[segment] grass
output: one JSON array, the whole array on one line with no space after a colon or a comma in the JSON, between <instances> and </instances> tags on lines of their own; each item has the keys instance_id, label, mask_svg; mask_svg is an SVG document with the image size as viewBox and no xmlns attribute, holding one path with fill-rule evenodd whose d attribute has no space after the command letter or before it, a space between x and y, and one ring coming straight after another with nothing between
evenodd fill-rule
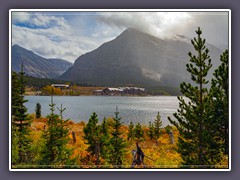
<instances>
[{"instance_id":1,"label":"grass","mask_svg":"<svg viewBox=\"0 0 240 180\"><path fill-rule=\"evenodd\" d=\"M147 168L158 168L163 169L167 168L169 169L180 168L182 160L180 154L176 151L177 147L177 142L179 134L178 130L174 127L172 127L172 131L174 136L174 144L171 143L169 136L165 129L162 129L162 133L160 137L157 141L149 139L146 134L148 127L143 125L143 130L145 135L143 139L139 142L139 146L140 146L145 155L144 162ZM90 154L85 150L89 147L85 143L83 138L84 134L83 129L87 123L82 121L78 123L69 120L67 123L67 127L69 130L69 141L67 145L68 148L73 150L73 154L71 158L75 158L78 164L67 168L115 168L109 165L104 159L100 159L101 166L96 166L94 157L90 156ZM32 151L35 152L33 161L37 162L41 158L40 156L41 146L43 142L41 138L42 133L44 128L46 124L47 118L43 117L41 118L32 120L31 128L31 136L33 140ZM125 156L123 162L122 168L129 168L132 163L132 150L136 150L135 140L127 141L128 127L127 125L122 125L121 130L123 133L122 137L126 140L127 144ZM222 161L217 164L215 168L228 168L228 157L223 155L222 156ZM27 168L40 168L36 162L35 165L27 165L23 167ZM72 131L75 133L76 139L76 144L73 140ZM113 118L108 118L107 121L111 122ZM21 168L21 166L15 165L14 168ZM134 168L144 168L141 166L137 166ZM29 115L32 117L35 115ZM65 166L61 168L66 168Z\"/></svg>"},{"instance_id":2,"label":"grass","mask_svg":"<svg viewBox=\"0 0 240 180\"><path fill-rule=\"evenodd\" d=\"M176 151L176 145L170 143L169 136L164 129L162 135L158 140L158 146L155 141L148 138L145 132L145 137L141 140L139 144L146 156L144 161L148 169L149 168L178 168L181 162L181 157ZM77 158L77 164L81 167L87 168L91 168L95 167L94 164L94 158L91 158L89 154L86 150L88 146L84 142L83 135L84 137L83 129L86 124L85 122L74 123L71 119L67 124L67 127L70 129L69 134L69 143L67 144L68 148L73 149L73 153L72 158ZM128 128L125 124L121 129L123 133L123 137L127 142L126 154L123 163L123 167L129 168L132 162L132 156L131 151L137 148L134 140L127 141ZM32 122L31 129L32 137L34 137L34 144L41 144L39 141L43 129L46 123L47 119L45 118L39 118L41 119L36 119ZM176 141L178 137L178 133L176 129L173 130L174 136ZM72 131L74 131L76 138L76 143L73 143ZM107 163L101 158L101 164L106 165L103 167L109 167ZM147 129L145 126L144 131L146 132ZM139 166L138 169L143 167ZM111 121L111 118L107 120ZM36 155L37 159L39 157Z\"/></svg>"}]
</instances>

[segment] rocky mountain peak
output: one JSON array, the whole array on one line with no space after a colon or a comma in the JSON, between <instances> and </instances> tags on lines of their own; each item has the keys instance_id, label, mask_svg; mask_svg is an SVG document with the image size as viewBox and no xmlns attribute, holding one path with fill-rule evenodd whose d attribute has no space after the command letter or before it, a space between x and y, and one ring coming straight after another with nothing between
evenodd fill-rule
<instances>
[{"instance_id":1,"label":"rocky mountain peak","mask_svg":"<svg viewBox=\"0 0 240 180\"><path fill-rule=\"evenodd\" d=\"M61 79L75 81L94 85L113 86L123 86L127 84L130 84L142 86L148 86L161 85L165 86L178 87L181 82L186 80L189 76L186 71L186 65L189 61L188 52L193 51L193 47L186 37L179 35L169 39L161 39L132 28L128 28L113 40L103 44L98 48L90 52L80 56L75 62L73 66L60 77ZM210 48L210 54L213 61L213 67L217 67L218 60L221 52L216 48Z\"/></svg>"},{"instance_id":2,"label":"rocky mountain peak","mask_svg":"<svg viewBox=\"0 0 240 180\"><path fill-rule=\"evenodd\" d=\"M20 72L22 61L24 65L24 69L26 74L34 77L47 78L55 78L59 76L63 73L73 64L69 62L64 60L58 59L47 59L40 56L31 51L24 48L16 44L12 46L12 71L19 72L19 70Z\"/></svg>"}]
</instances>

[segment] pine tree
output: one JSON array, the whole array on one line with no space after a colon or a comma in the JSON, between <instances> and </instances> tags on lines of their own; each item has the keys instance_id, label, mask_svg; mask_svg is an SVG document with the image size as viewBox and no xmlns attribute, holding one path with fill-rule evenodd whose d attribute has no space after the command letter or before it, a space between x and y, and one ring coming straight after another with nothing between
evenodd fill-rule
<instances>
[{"instance_id":1,"label":"pine tree","mask_svg":"<svg viewBox=\"0 0 240 180\"><path fill-rule=\"evenodd\" d=\"M161 135L162 120L161 119L161 118L159 111L154 122L154 136L156 143L157 144L158 144L158 140Z\"/></svg>"},{"instance_id":2,"label":"pine tree","mask_svg":"<svg viewBox=\"0 0 240 180\"><path fill-rule=\"evenodd\" d=\"M12 146L11 148L12 152L12 156L11 161L12 159L12 164L15 164L19 162L18 145L18 139L17 128L18 127L14 126L14 122L16 117L16 115L18 111L20 95L19 92L19 87L18 74L16 72L12 72L12 109L11 107L12 114L11 112L12 118L12 126L11 130L12 136L11 135L12 141Z\"/></svg>"},{"instance_id":3,"label":"pine tree","mask_svg":"<svg viewBox=\"0 0 240 180\"><path fill-rule=\"evenodd\" d=\"M149 136L150 140L153 140L154 138L154 127L152 123L151 122L150 120L149 123L147 134Z\"/></svg>"},{"instance_id":4,"label":"pine tree","mask_svg":"<svg viewBox=\"0 0 240 180\"><path fill-rule=\"evenodd\" d=\"M228 155L229 147L229 140L228 142L229 136L229 80L228 75L229 71L228 60L228 50L225 50L221 56L220 57L221 65L216 69L214 73L215 79L212 79L211 94L212 92L213 100L213 108L211 108L214 112L214 119L218 121L219 126L218 131L219 131L219 135L223 142L224 142L222 147L224 151L224 154Z\"/></svg>"},{"instance_id":5,"label":"pine tree","mask_svg":"<svg viewBox=\"0 0 240 180\"><path fill-rule=\"evenodd\" d=\"M72 150L67 148L66 146L70 139L69 138L68 133L69 135L69 130L66 126L66 124L68 120L63 120L62 118L62 114L65 109L66 108L63 109L61 104L60 113L60 115L54 113L55 109L55 105L53 102L53 98L51 95L51 104L49 104L51 113L47 116L47 126L45 130L43 130L43 134L42 136L44 143L43 145L41 154L42 158L40 162L40 164L44 166L44 167L55 168L61 168L66 167L69 165L73 165L74 163L74 159L69 159L72 154Z\"/></svg>"},{"instance_id":6,"label":"pine tree","mask_svg":"<svg viewBox=\"0 0 240 180\"><path fill-rule=\"evenodd\" d=\"M112 124L113 131L111 133L112 137L110 139L111 146L110 149L110 163L115 167L121 167L121 166L123 163L123 159L125 154L125 150L126 144L124 140L121 136L124 133L120 131L120 130L123 123L121 122L121 118L118 117L119 112L118 111L116 106L116 110L114 120Z\"/></svg>"},{"instance_id":7,"label":"pine tree","mask_svg":"<svg viewBox=\"0 0 240 180\"><path fill-rule=\"evenodd\" d=\"M109 148L108 148L110 144L110 140L109 142L110 137L109 130L109 126L107 121L105 117L104 118L102 124L99 126L100 130L100 155L103 159L107 160L109 157Z\"/></svg>"},{"instance_id":8,"label":"pine tree","mask_svg":"<svg viewBox=\"0 0 240 180\"><path fill-rule=\"evenodd\" d=\"M90 118L87 124L84 128L83 130L84 134L84 139L86 140L85 144L89 145L87 149L87 150L91 155L92 156L96 158L96 160L95 164L99 164L100 146L100 129L98 125L97 126L98 120L97 115L94 111Z\"/></svg>"},{"instance_id":9,"label":"pine tree","mask_svg":"<svg viewBox=\"0 0 240 180\"><path fill-rule=\"evenodd\" d=\"M134 140L135 135L134 134L134 125L131 121L128 127L128 135L127 139L128 141L131 140L131 141Z\"/></svg>"},{"instance_id":10,"label":"pine tree","mask_svg":"<svg viewBox=\"0 0 240 180\"><path fill-rule=\"evenodd\" d=\"M20 93L20 89L19 76L16 72L12 72L12 87L11 92L12 90L11 103L12 103L11 108L12 119L13 121L16 116L18 112L19 106L19 101L21 98Z\"/></svg>"},{"instance_id":11,"label":"pine tree","mask_svg":"<svg viewBox=\"0 0 240 180\"><path fill-rule=\"evenodd\" d=\"M36 118L39 119L41 116L41 104L40 103L36 103L35 114L36 114Z\"/></svg>"},{"instance_id":12,"label":"pine tree","mask_svg":"<svg viewBox=\"0 0 240 180\"><path fill-rule=\"evenodd\" d=\"M137 123L134 129L134 134L137 142L141 141L144 137L144 131L143 131L141 126L140 123Z\"/></svg>"},{"instance_id":13,"label":"pine tree","mask_svg":"<svg viewBox=\"0 0 240 180\"><path fill-rule=\"evenodd\" d=\"M218 143L216 137L216 123L210 113L211 106L209 92L205 85L209 82L206 79L209 70L212 66L210 56L208 55L209 51L205 46L205 40L201 36L202 32L199 27L197 31L196 30L197 37L190 41L193 45L197 55L193 55L189 51L190 63L186 65L188 71L191 75L192 84L183 82L180 87L182 94L186 96L186 98L178 97L179 103L179 107L178 112L173 114L177 121L175 121L168 117L169 121L176 126L180 134L178 140L178 151L181 155L183 160L182 164L190 168L205 168L209 167L219 161L219 156Z\"/></svg>"},{"instance_id":14,"label":"pine tree","mask_svg":"<svg viewBox=\"0 0 240 180\"><path fill-rule=\"evenodd\" d=\"M32 141L31 140L29 133L30 133L30 129L29 128L31 124L31 120L27 117L27 109L24 104L28 101L24 98L26 82L24 75L25 74L24 69L23 62L21 66L21 72L20 70L19 74L13 72L12 75L12 131L13 143L14 141L12 148L15 153L15 163L25 164L27 163L29 164L32 158L31 155L31 149L30 151L31 146L30 146Z\"/></svg>"},{"instance_id":15,"label":"pine tree","mask_svg":"<svg viewBox=\"0 0 240 180\"><path fill-rule=\"evenodd\" d=\"M105 116L101 125L98 125L98 121L97 114L94 112L88 122L86 126L83 130L84 132L84 134L85 144L89 145L87 149L87 150L90 154L95 160L95 164L98 165L100 164L103 159L106 161L108 161L109 157L109 149L110 141L109 126Z\"/></svg>"}]
</instances>

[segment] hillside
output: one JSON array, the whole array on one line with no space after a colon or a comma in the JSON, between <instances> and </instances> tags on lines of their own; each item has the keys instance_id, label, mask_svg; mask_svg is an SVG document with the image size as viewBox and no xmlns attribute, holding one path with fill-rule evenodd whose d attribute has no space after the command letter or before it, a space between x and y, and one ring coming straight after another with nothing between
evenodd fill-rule
<instances>
[{"instance_id":1,"label":"hillside","mask_svg":"<svg viewBox=\"0 0 240 180\"><path fill-rule=\"evenodd\" d=\"M61 79L74 81L82 83L86 83L103 86L124 86L129 84L137 86L156 86L175 87L179 87L180 82L189 80L189 76L186 71L186 64L189 62L188 51L194 52L189 38L183 36L177 35L169 39L160 39L134 29L127 29L113 40L103 44L98 48L77 58L73 66L59 77ZM212 45L208 45L213 65L212 71L218 66L218 62L221 52L221 51Z\"/></svg>"},{"instance_id":2,"label":"hillside","mask_svg":"<svg viewBox=\"0 0 240 180\"><path fill-rule=\"evenodd\" d=\"M47 59L40 56L31 51L28 50L18 45L14 45L13 47L12 45L12 71L19 72L21 68L21 65L23 62L24 66L24 70L27 75L35 77L44 78L54 78L60 75L66 71L71 65L72 67L72 63L69 62L64 60L58 59Z\"/></svg>"}]
</instances>

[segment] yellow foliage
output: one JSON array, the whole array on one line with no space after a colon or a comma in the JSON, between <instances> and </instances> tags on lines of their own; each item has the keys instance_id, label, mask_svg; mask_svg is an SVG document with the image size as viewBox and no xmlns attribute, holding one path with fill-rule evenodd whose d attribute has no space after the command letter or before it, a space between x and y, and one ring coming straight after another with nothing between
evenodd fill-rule
<instances>
[{"instance_id":1,"label":"yellow foliage","mask_svg":"<svg viewBox=\"0 0 240 180\"><path fill-rule=\"evenodd\" d=\"M158 144L153 140L146 138L146 132L145 135L145 140L139 143L139 145L143 151L145 155L144 162L147 168L178 168L181 164L182 160L180 154L176 151L177 145L176 145L179 134L178 130L172 126L172 131L174 136L174 140L175 144L171 144L170 140L169 135L164 129L158 141ZM73 149L73 153L71 158L77 158L77 163L80 168L91 168L98 167L94 165L96 160L85 150L89 147L85 143L83 137L84 136L83 129L87 123L83 122L75 123L72 121L68 121L67 125L70 130L69 133L69 142L67 145L68 148ZM123 132L122 136L127 142L127 146L125 156L123 162L123 168L129 168L132 163L132 156L131 151L136 150L136 146L135 141L127 141L128 126L126 125L121 127L121 132ZM42 131L43 128L46 123L46 118L40 118L42 119L35 120L32 124L32 130L31 135L33 138L37 149ZM216 165L216 168L228 168L228 157L223 155L222 161ZM102 159L100 159L100 163L107 166L109 169L109 164ZM76 139L76 143L73 142L72 130L74 131ZM144 133L149 129L144 126L143 127ZM106 122L112 122L112 118L108 118ZM135 168L142 168L140 165ZM111 127L108 129L111 130Z\"/></svg>"},{"instance_id":2,"label":"yellow foliage","mask_svg":"<svg viewBox=\"0 0 240 180\"><path fill-rule=\"evenodd\" d=\"M66 122L66 125L74 125L75 123L71 120L70 120Z\"/></svg>"},{"instance_id":3,"label":"yellow foliage","mask_svg":"<svg viewBox=\"0 0 240 180\"><path fill-rule=\"evenodd\" d=\"M78 126L86 126L86 122L82 121L76 124L80 125Z\"/></svg>"},{"instance_id":4,"label":"yellow foliage","mask_svg":"<svg viewBox=\"0 0 240 180\"><path fill-rule=\"evenodd\" d=\"M52 95L62 95L62 92L60 88L58 88L51 86L46 86L42 88L42 92L45 94Z\"/></svg>"},{"instance_id":5,"label":"yellow foliage","mask_svg":"<svg viewBox=\"0 0 240 180\"><path fill-rule=\"evenodd\" d=\"M33 120L35 118L35 114L33 112L32 114L28 114L27 117L28 119Z\"/></svg>"},{"instance_id":6,"label":"yellow foliage","mask_svg":"<svg viewBox=\"0 0 240 180\"><path fill-rule=\"evenodd\" d=\"M224 168L228 168L228 156L226 155L221 155L222 159L216 166L216 168L221 168L219 169Z\"/></svg>"}]
</instances>

